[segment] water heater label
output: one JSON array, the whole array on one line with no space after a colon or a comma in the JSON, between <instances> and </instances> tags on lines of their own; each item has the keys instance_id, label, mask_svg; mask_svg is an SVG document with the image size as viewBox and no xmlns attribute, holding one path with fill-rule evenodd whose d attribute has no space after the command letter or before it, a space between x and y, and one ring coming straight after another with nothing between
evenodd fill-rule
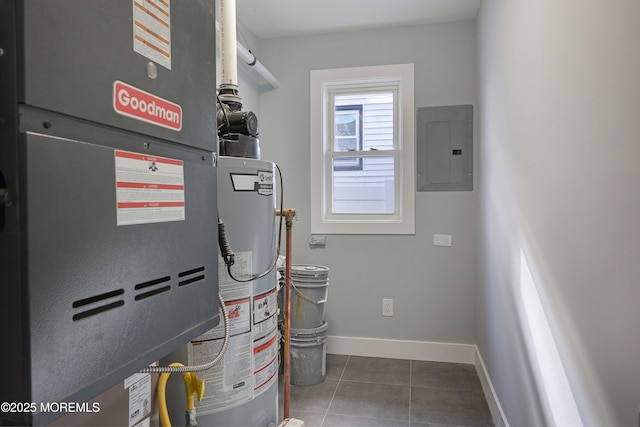
<instances>
[{"instance_id":1,"label":"water heater label","mask_svg":"<svg viewBox=\"0 0 640 427\"><path fill-rule=\"evenodd\" d=\"M180 105L174 103L127 84L120 81L114 81L113 104L114 109L117 113L131 118L178 131L182 130L182 109Z\"/></svg>"},{"instance_id":2,"label":"water heater label","mask_svg":"<svg viewBox=\"0 0 640 427\"><path fill-rule=\"evenodd\" d=\"M133 45L134 51L171 70L171 21L170 0L133 0Z\"/></svg>"},{"instance_id":3,"label":"water heater label","mask_svg":"<svg viewBox=\"0 0 640 427\"><path fill-rule=\"evenodd\" d=\"M252 282L238 283L227 274L224 262L218 257L220 293L225 302L229 316L230 331L229 346L224 357L224 361L203 373L207 391L201 401L196 403L198 415L208 415L236 408L256 398L273 386L277 386L279 359L279 340L277 308L277 289L274 283L272 288L259 294L252 296L253 289ZM194 365L207 363L221 349L224 335L224 328L222 321L218 326L193 340L188 347L188 364ZM232 271L233 276L239 278L248 278L252 273L253 251L239 251L236 255Z\"/></svg>"},{"instance_id":4,"label":"water heater label","mask_svg":"<svg viewBox=\"0 0 640 427\"><path fill-rule=\"evenodd\" d=\"M254 376L254 390L256 397L268 389L269 385L276 381L278 370L278 351L279 349L277 340L280 334L274 329L273 333L269 336L263 338L254 342L253 356Z\"/></svg>"},{"instance_id":5,"label":"water heater label","mask_svg":"<svg viewBox=\"0 0 640 427\"><path fill-rule=\"evenodd\" d=\"M116 197L117 211L117 226L185 220L185 193L183 161L179 160L124 151L114 150L115 154Z\"/></svg>"},{"instance_id":6,"label":"water heater label","mask_svg":"<svg viewBox=\"0 0 640 427\"><path fill-rule=\"evenodd\" d=\"M256 192L261 195L268 196L273 195L273 172L269 171L259 171L255 174L230 174L233 187L235 192L244 191Z\"/></svg>"}]
</instances>

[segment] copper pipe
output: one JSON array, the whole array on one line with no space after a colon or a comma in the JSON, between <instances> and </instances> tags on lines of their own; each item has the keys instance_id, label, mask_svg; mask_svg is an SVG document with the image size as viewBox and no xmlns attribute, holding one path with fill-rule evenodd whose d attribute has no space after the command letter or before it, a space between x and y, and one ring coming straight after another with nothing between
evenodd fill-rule
<instances>
[{"instance_id":1,"label":"copper pipe","mask_svg":"<svg viewBox=\"0 0 640 427\"><path fill-rule=\"evenodd\" d=\"M295 209L291 208L282 211L278 210L277 215L285 216L286 220L286 256L285 279L284 336L284 415L284 419L289 418L290 410L290 372L291 368L290 363L290 320L291 300L290 296L291 286L291 271L292 261L291 257L292 251L292 221L295 214Z\"/></svg>"}]
</instances>

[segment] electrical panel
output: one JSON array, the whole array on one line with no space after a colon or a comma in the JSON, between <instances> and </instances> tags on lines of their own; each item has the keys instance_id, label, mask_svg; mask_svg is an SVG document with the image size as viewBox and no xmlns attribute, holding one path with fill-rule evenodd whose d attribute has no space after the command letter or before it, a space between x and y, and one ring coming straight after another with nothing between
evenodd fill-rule
<instances>
[{"instance_id":1,"label":"electrical panel","mask_svg":"<svg viewBox=\"0 0 640 427\"><path fill-rule=\"evenodd\" d=\"M418 191L468 191L473 190L473 105L468 105L454 106L424 107L418 108L417 119L417 149Z\"/></svg>"},{"instance_id":2,"label":"electrical panel","mask_svg":"<svg viewBox=\"0 0 640 427\"><path fill-rule=\"evenodd\" d=\"M0 2L0 305L2 360L0 368L0 402L33 402L33 410L0 412L0 425L45 425L64 414L45 409L52 402L84 402L218 324L216 121L214 0L164 1L17 0Z\"/></svg>"}]
</instances>

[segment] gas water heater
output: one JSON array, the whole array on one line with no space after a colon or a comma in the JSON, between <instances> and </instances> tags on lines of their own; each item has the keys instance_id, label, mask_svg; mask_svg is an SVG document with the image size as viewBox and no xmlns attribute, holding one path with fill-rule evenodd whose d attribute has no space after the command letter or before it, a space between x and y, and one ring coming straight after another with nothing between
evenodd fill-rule
<instances>
[{"instance_id":1,"label":"gas water heater","mask_svg":"<svg viewBox=\"0 0 640 427\"><path fill-rule=\"evenodd\" d=\"M278 292L275 266L278 259L280 229L276 230L276 167L274 163L260 160L257 117L254 113L242 110L242 102L238 94L235 60L229 67L225 61L235 56L235 16L221 13L221 42L223 46L222 77L218 98L217 123L220 142L218 164L218 212L212 212L224 225L220 232L220 257L218 262L220 293L229 314L230 336L227 349L222 362L203 373L206 393L202 401L196 404L198 423L209 426L267 427L278 425L278 380L280 333L278 327ZM212 354L217 354L223 344L224 329L221 325L196 338L178 352L163 360L168 363L175 361L191 365L202 363ZM179 380L174 379L167 389L171 419L181 419L181 409L184 405L184 394ZM228 14L235 2L224 2L222 9ZM233 43L225 43L225 34L233 39ZM233 46L232 52L224 51L224 46Z\"/></svg>"},{"instance_id":2,"label":"gas water heater","mask_svg":"<svg viewBox=\"0 0 640 427\"><path fill-rule=\"evenodd\" d=\"M276 270L272 267L277 258L276 205L275 165L270 162L247 158L221 156L218 163L218 184L219 216L224 222L227 241L234 254L234 263L228 268L221 257L218 264L220 292L229 313L230 333L229 345L222 362L202 374L205 384L205 398L196 404L198 424L210 426L269 426L278 424L278 379L280 334L278 328L278 315ZM222 345L223 329L221 325L195 339L179 352L164 360L166 362L179 361L189 365L201 363L217 353ZM183 420L184 393L180 378L170 378L168 393L171 420Z\"/></svg>"},{"instance_id":3,"label":"gas water heater","mask_svg":"<svg viewBox=\"0 0 640 427\"><path fill-rule=\"evenodd\" d=\"M275 178L275 167L273 163L253 159L229 157L220 157L218 165L219 176L218 191L220 217L224 220L228 242L234 253L234 264L228 269L222 261L219 266L220 290L227 307L232 334L227 352L222 363L203 375L211 394L197 406L200 423L207 425L230 426L260 426L277 425L279 348L280 336L277 323L278 315L276 270L272 267L277 258ZM191 357L195 361L211 352L205 349L215 336L206 334L190 343ZM257 278L253 277L267 271L265 276Z\"/></svg>"},{"instance_id":4,"label":"gas water heater","mask_svg":"<svg viewBox=\"0 0 640 427\"><path fill-rule=\"evenodd\" d=\"M20 411L0 412L0 425L45 425L63 413L47 411L41 404L85 401L218 324L217 201L217 175L214 161L217 144L215 73L215 0L164 1L4 0L0 3L0 282L0 340L3 346L0 367L0 402L34 403Z\"/></svg>"},{"instance_id":5,"label":"gas water heater","mask_svg":"<svg viewBox=\"0 0 640 427\"><path fill-rule=\"evenodd\" d=\"M199 424L210 426L268 427L278 425L278 378L280 334L278 328L277 286L275 266L278 258L280 230L276 233L276 205L275 164L260 160L257 117L253 112L242 111L242 100L238 94L237 77L235 0L218 0L220 27L221 72L218 97L217 126L220 143L218 165L218 210L210 215L220 221L220 243L219 274L220 294L225 303L229 320L230 338L225 341L223 327L215 328L193 340L176 354L169 356L164 362L182 362L190 365L202 363L212 354L217 354L224 342L228 344L223 360L203 374L206 392L202 401L195 404ZM179 379L174 378L167 390L169 411L173 420L181 420L184 404L184 391Z\"/></svg>"},{"instance_id":6,"label":"gas water heater","mask_svg":"<svg viewBox=\"0 0 640 427\"><path fill-rule=\"evenodd\" d=\"M275 267L279 250L279 233L276 229L276 165L270 162L249 158L221 156L218 160L218 217L224 224L218 269L220 292L228 312L230 335L227 349L221 362L201 374L205 384L205 397L195 404L199 424L210 426L266 427L278 425L278 379L280 335L278 327L278 293ZM176 361L190 365L197 365L205 362L220 351L224 342L224 326L220 325L193 340L187 345L163 360L164 365ZM182 420L185 403L184 388L180 376L171 376L167 390L171 420Z\"/></svg>"}]
</instances>

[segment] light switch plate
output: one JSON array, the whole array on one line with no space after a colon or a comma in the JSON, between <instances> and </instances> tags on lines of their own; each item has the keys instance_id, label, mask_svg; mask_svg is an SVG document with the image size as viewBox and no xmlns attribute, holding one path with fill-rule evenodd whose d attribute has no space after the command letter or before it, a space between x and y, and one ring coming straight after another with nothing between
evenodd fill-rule
<instances>
[{"instance_id":1,"label":"light switch plate","mask_svg":"<svg viewBox=\"0 0 640 427\"><path fill-rule=\"evenodd\" d=\"M312 234L311 234L309 238L309 244L313 246L325 246L326 244L326 235Z\"/></svg>"},{"instance_id":2,"label":"light switch plate","mask_svg":"<svg viewBox=\"0 0 640 427\"><path fill-rule=\"evenodd\" d=\"M452 236L450 235L434 234L434 238L433 242L434 246L442 246L451 247L452 245Z\"/></svg>"}]
</instances>

